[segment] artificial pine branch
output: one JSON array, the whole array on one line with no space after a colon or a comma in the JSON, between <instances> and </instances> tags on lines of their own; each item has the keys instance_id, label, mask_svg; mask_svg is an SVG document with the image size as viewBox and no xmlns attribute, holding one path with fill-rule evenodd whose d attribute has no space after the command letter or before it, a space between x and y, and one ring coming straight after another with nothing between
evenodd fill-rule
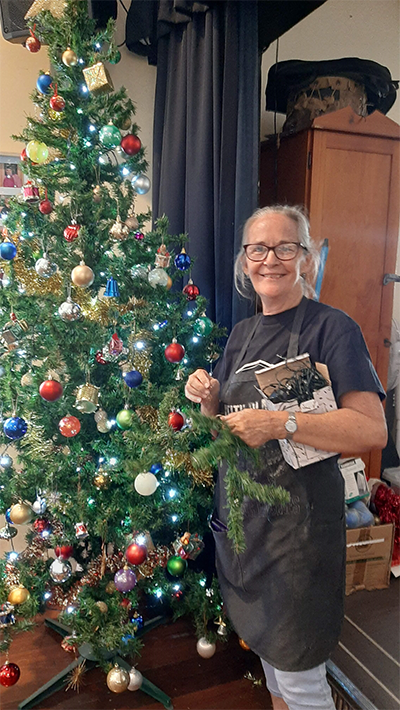
<instances>
[{"instance_id":1,"label":"artificial pine branch","mask_svg":"<svg viewBox=\"0 0 400 710\"><path fill-rule=\"evenodd\" d=\"M225 477L225 483L229 507L227 536L233 541L236 552L241 554L246 548L243 526L243 517L242 506L245 496L254 499L263 504L272 505L278 504L285 505L290 501L290 494L280 486L273 486L257 482L251 479L249 473L238 468L237 464L239 455L253 467L260 466L260 451L250 447L241 439L233 434L226 424L216 417L207 417L194 410L191 416L194 430L200 433L213 433L214 440L207 446L197 450L192 456L195 466L201 468L208 464L217 466L224 462L227 466Z\"/></svg>"}]
</instances>

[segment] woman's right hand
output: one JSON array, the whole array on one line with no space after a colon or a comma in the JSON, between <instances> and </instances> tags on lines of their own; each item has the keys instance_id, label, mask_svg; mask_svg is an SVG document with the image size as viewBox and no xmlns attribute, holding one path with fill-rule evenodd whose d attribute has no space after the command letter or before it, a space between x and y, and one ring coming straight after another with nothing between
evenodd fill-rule
<instances>
[{"instance_id":1,"label":"woman's right hand","mask_svg":"<svg viewBox=\"0 0 400 710\"><path fill-rule=\"evenodd\" d=\"M188 399L196 403L201 404L201 412L208 416L215 416L219 410L219 392L220 386L218 380L212 377L203 369L199 369L192 373L189 377L185 387L185 394Z\"/></svg>"}]
</instances>

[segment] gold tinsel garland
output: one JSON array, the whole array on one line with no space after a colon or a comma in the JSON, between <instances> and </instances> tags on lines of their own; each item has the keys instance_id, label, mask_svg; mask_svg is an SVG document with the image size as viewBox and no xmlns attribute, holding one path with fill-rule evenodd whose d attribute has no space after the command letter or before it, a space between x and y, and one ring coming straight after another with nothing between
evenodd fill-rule
<instances>
[{"instance_id":1,"label":"gold tinsel garland","mask_svg":"<svg viewBox=\"0 0 400 710\"><path fill-rule=\"evenodd\" d=\"M190 453L186 453L172 450L173 449L167 449L163 463L164 466L176 469L184 469L187 475L191 477L196 485L200 485L209 487L213 485L213 475L211 467L208 467L204 469L200 469L196 468L194 460Z\"/></svg>"},{"instance_id":2,"label":"gold tinsel garland","mask_svg":"<svg viewBox=\"0 0 400 710\"><path fill-rule=\"evenodd\" d=\"M35 423L35 416L32 412L31 415L27 432L20 442L21 447L25 448L29 448L30 455L40 459L52 456L55 450L55 448L51 441L46 436L44 427Z\"/></svg>"},{"instance_id":3,"label":"gold tinsel garland","mask_svg":"<svg viewBox=\"0 0 400 710\"><path fill-rule=\"evenodd\" d=\"M19 572L15 566L11 562L7 562L5 566L5 583L7 588L10 589L13 587L20 585L20 579Z\"/></svg>"},{"instance_id":4,"label":"gold tinsel garland","mask_svg":"<svg viewBox=\"0 0 400 710\"><path fill-rule=\"evenodd\" d=\"M138 580L141 577L152 577L157 566L165 567L172 554L168 547L159 545L154 549L152 550L148 550L147 559L137 568L138 574Z\"/></svg>"},{"instance_id":5,"label":"gold tinsel garland","mask_svg":"<svg viewBox=\"0 0 400 710\"><path fill-rule=\"evenodd\" d=\"M40 278L34 269L27 268L24 262L24 260L17 255L13 261L13 267L15 276L17 280L24 289L27 296L52 294L60 296L64 293L64 287L62 277L59 272L46 279Z\"/></svg>"},{"instance_id":6,"label":"gold tinsel garland","mask_svg":"<svg viewBox=\"0 0 400 710\"><path fill-rule=\"evenodd\" d=\"M100 555L89 563L86 574L65 592L59 584L51 588L51 597L48 602L48 607L56 609L64 609L77 603L82 587L85 585L92 587L97 587L103 575L103 567L107 573L114 574L123 566L123 557L121 552L106 556L105 561L105 569L104 564L103 555Z\"/></svg>"},{"instance_id":7,"label":"gold tinsel garland","mask_svg":"<svg viewBox=\"0 0 400 710\"><path fill-rule=\"evenodd\" d=\"M158 410L150 405L145 405L134 409L139 419L142 424L148 424L152 431L156 431L158 426Z\"/></svg>"}]
</instances>

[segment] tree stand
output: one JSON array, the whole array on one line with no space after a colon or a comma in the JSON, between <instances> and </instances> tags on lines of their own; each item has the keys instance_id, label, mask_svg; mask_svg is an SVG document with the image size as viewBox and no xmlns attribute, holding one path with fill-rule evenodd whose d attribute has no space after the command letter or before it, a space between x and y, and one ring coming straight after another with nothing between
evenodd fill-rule
<instances>
[{"instance_id":1,"label":"tree stand","mask_svg":"<svg viewBox=\"0 0 400 710\"><path fill-rule=\"evenodd\" d=\"M97 666L97 662L93 655L91 646L85 643L78 648L79 656L68 666L19 705L17 710L26 710L33 707L65 686L68 682L68 676L79 664L85 661L86 668L89 670ZM143 677L143 681L140 690L141 690L162 704L166 710L174 710L170 697L163 693L159 688ZM119 665L129 672L131 666L120 655L120 651L118 649L111 651L104 651L103 658ZM136 634L138 637L151 630L165 621L165 616L158 616L145 622L142 628L138 630ZM44 624L63 636L71 634L71 629L57 621L46 619Z\"/></svg>"}]
</instances>

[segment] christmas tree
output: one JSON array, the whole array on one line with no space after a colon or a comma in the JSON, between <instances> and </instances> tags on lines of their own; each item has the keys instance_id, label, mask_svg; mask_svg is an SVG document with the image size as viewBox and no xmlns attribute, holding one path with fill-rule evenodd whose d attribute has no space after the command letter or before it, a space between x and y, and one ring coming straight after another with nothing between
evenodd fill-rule
<instances>
[{"instance_id":1,"label":"christmas tree","mask_svg":"<svg viewBox=\"0 0 400 710\"><path fill-rule=\"evenodd\" d=\"M94 657L109 674L107 684L114 691L139 688L138 673L110 667L107 652L132 659L140 649L140 636L147 618L192 612L202 655L212 654L216 635L227 635L218 589L207 555L207 519L211 509L213 473L208 462L195 461L195 452L212 441L207 425L197 432L191 425L191 409L183 395L187 375L198 367L210 368L218 353L215 342L222 334L206 315L206 302L190 278L191 259L185 250L186 236L170 236L167 217L159 219L152 230L146 230L149 214L134 214L135 195L149 191L146 158L134 120L135 106L123 88L113 89L106 64L120 61L120 53L113 40L113 22L100 31L88 16L86 3L74 0L65 3L36 0L30 13L31 36L25 45L32 52L47 44L52 70L39 76L32 98L35 109L19 139L24 141L23 170L27 178L20 198L13 199L2 228L0 308L2 439L0 466L0 509L8 520L0 535L10 543L10 552L0 564L0 653L8 650L15 632L29 627L30 621L46 604L61 611L61 621L70 632L63 640L64 648L75 651L88 644ZM10 659L0 669L0 683L6 687L18 681L19 669L10 647ZM26 547L18 556L13 550L13 538L22 523L29 523Z\"/></svg>"}]
</instances>

